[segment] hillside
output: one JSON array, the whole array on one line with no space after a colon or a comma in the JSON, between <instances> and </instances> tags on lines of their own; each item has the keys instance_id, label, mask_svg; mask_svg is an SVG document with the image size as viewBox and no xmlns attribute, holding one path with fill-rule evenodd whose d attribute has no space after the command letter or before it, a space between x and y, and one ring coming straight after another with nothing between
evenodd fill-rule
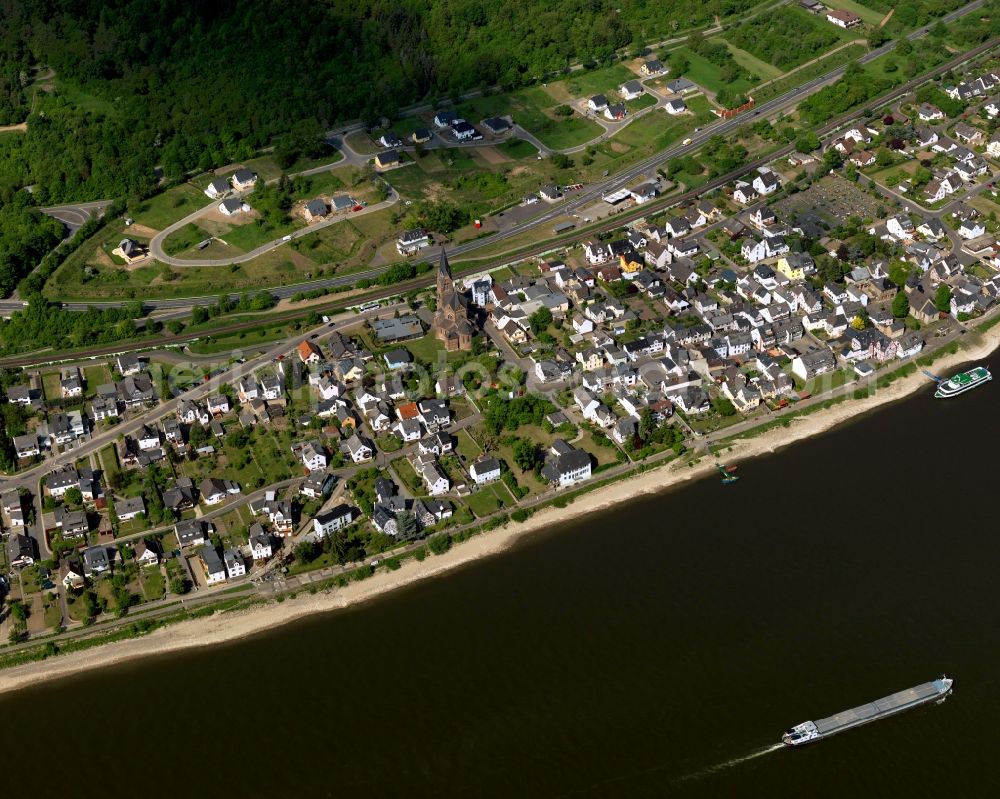
<instances>
[{"instance_id":1,"label":"hillside","mask_svg":"<svg viewBox=\"0 0 1000 799\"><path fill-rule=\"evenodd\" d=\"M579 60L604 60L619 48L653 40L744 11L757 0L666 0L654 4L639 0L359 0L355 3L251 0L223 0L196 4L175 0L46 0L19 4L7 0L0 40L0 107L0 123L21 121L28 99L17 78L39 62L55 69L57 92L41 97L26 136L0 137L0 186L39 185L41 202L142 194L153 190L152 167L161 164L168 178L236 160L284 135L286 148L296 149L339 121L393 115L400 106L497 83L510 88Z\"/></svg>"}]
</instances>

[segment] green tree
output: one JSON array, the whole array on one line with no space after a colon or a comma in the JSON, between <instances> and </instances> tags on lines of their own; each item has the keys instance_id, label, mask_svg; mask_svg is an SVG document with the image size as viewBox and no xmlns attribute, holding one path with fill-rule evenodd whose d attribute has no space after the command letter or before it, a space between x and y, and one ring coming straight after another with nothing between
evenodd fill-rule
<instances>
[{"instance_id":1,"label":"green tree","mask_svg":"<svg viewBox=\"0 0 1000 799\"><path fill-rule=\"evenodd\" d=\"M547 328L553 322L553 317L551 312L548 308L542 307L533 313L529 318L529 323L533 332L537 335Z\"/></svg>"},{"instance_id":2,"label":"green tree","mask_svg":"<svg viewBox=\"0 0 1000 799\"><path fill-rule=\"evenodd\" d=\"M951 309L950 303L952 294L950 287L942 282L937 289L934 298L934 304L937 310L943 313L949 313Z\"/></svg>"},{"instance_id":3,"label":"green tree","mask_svg":"<svg viewBox=\"0 0 1000 799\"><path fill-rule=\"evenodd\" d=\"M690 60L682 50L673 50L669 56L669 70L671 75L676 76L681 76L687 73L690 68Z\"/></svg>"},{"instance_id":4,"label":"green tree","mask_svg":"<svg viewBox=\"0 0 1000 799\"><path fill-rule=\"evenodd\" d=\"M516 465L524 471L532 471L539 462L539 451L536 443L529 439L519 438L514 442L513 449L513 458Z\"/></svg>"},{"instance_id":5,"label":"green tree","mask_svg":"<svg viewBox=\"0 0 1000 799\"><path fill-rule=\"evenodd\" d=\"M910 308L909 302L905 292L899 290L892 301L891 309L893 316L898 319L902 319L908 316Z\"/></svg>"},{"instance_id":6,"label":"green tree","mask_svg":"<svg viewBox=\"0 0 1000 799\"><path fill-rule=\"evenodd\" d=\"M296 545L293 551L294 556L297 562L303 565L310 563L318 557L321 551L319 546L315 541L309 540L305 540Z\"/></svg>"},{"instance_id":7,"label":"green tree","mask_svg":"<svg viewBox=\"0 0 1000 799\"><path fill-rule=\"evenodd\" d=\"M26 607L20 600L12 600L9 605L10 615L17 622L25 622L27 618L28 614Z\"/></svg>"},{"instance_id":8,"label":"green tree","mask_svg":"<svg viewBox=\"0 0 1000 799\"><path fill-rule=\"evenodd\" d=\"M397 529L397 534L400 539L404 540L408 540L416 537L419 532L419 526L416 518L410 513L400 513L396 515Z\"/></svg>"},{"instance_id":9,"label":"green tree","mask_svg":"<svg viewBox=\"0 0 1000 799\"><path fill-rule=\"evenodd\" d=\"M807 154L819 149L821 144L818 135L811 131L800 134L796 141L796 148L799 152Z\"/></svg>"},{"instance_id":10,"label":"green tree","mask_svg":"<svg viewBox=\"0 0 1000 799\"><path fill-rule=\"evenodd\" d=\"M736 409L732 402L726 397L719 396L712 400L711 403L712 409L721 416L728 417L732 416L736 414Z\"/></svg>"},{"instance_id":11,"label":"green tree","mask_svg":"<svg viewBox=\"0 0 1000 799\"><path fill-rule=\"evenodd\" d=\"M67 504L77 506L81 505L83 501L82 493L80 489L75 487L69 489L65 492L64 499Z\"/></svg>"}]
</instances>

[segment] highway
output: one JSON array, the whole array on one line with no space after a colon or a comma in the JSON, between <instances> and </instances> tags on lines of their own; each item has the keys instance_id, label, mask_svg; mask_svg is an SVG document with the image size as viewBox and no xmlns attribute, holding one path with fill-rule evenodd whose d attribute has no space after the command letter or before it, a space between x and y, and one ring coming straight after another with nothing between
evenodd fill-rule
<instances>
[{"instance_id":1,"label":"highway","mask_svg":"<svg viewBox=\"0 0 1000 799\"><path fill-rule=\"evenodd\" d=\"M617 228L628 222L663 209L690 201L794 150L793 145L787 145L714 180L695 190L639 206L583 233L560 241L558 246L567 246L603 231ZM132 342L111 344L75 350L72 359L100 357L132 350L181 345L206 335L217 336L254 328L265 322L277 322L302 316L300 310L280 313L271 313L251 321L238 322L201 333L174 336L162 335ZM370 269L335 278L319 280L271 289L272 295L280 299L313 289L329 288L380 275L383 269ZM176 311L156 317L160 321L186 315L185 311L195 305L210 305L217 302L217 296L145 301L144 305L152 310ZM353 303L394 296L433 284L433 276L422 276L413 280L393 285L352 299ZM869 106L877 107L906 94L929 78L922 76L896 88L882 97L873 99ZM935 71L949 69L996 46L1000 39L992 39L938 67ZM501 266L515 259L510 254L463 268L461 263L456 264L455 274L483 271ZM0 358L0 365L12 367L29 366L44 362L45 353ZM858 117L860 112L855 110L833 120L818 129L819 134L827 133ZM548 242L517 252L517 260L553 250L553 242ZM121 302L97 302L93 303L64 303L68 310L85 310L90 307L120 307ZM0 300L0 312L20 309L23 305L19 300ZM315 307L318 312L326 311L327 307ZM331 307L338 301L331 297ZM68 360L67 356L53 360Z\"/></svg>"},{"instance_id":2,"label":"highway","mask_svg":"<svg viewBox=\"0 0 1000 799\"><path fill-rule=\"evenodd\" d=\"M559 204L522 226L498 233L486 239L471 242L449 249L450 256L460 256L486 244L520 235L524 230L546 224L598 201L603 195L631 184L640 177L649 175L662 162L694 152L699 149L713 137L730 133L758 116L767 117L785 110L842 77L848 68L844 65L792 89L787 93L755 107L753 111L707 125L690 136L688 144L680 144L645 159L601 183L593 184L574 196L570 202ZM895 49L897 42L891 41L859 58L858 63L865 64ZM977 0L942 18L949 22L982 6L984 0ZM913 31L907 38L914 40L926 36L930 29L929 25Z\"/></svg>"},{"instance_id":3,"label":"highway","mask_svg":"<svg viewBox=\"0 0 1000 799\"><path fill-rule=\"evenodd\" d=\"M676 145L643 160L607 180L587 187L569 201L557 204L518 227L450 248L449 253L454 258L474 252L478 248L516 236L574 212L599 200L602 195L632 183L641 176L651 173L657 165L672 158L695 152L714 136L729 133L758 116L766 117L788 109L841 77L847 66L841 66L757 107L751 112L726 120L719 120L691 135L689 144ZM559 242L567 245L607 229L619 227L630 218L647 215L669 205L675 205L711 190L755 169L760 165L792 151L791 146L769 154L767 159L748 164L691 192L658 202L647 203L630 215L616 215L607 224L595 227L588 233ZM313 290L335 288L361 280L376 278L386 267L378 267L345 275L272 288L269 292L278 300ZM216 304L218 295L184 298L143 300L144 306L151 310L179 310ZM933 72L943 72L995 46L998 40L994 39L976 47L935 68ZM880 98L874 98L869 105L875 107L905 94L928 79L925 75L901 85ZM64 309L83 312L89 308L121 307L129 301L63 302ZM945 23L950 22L981 7L985 0L976 0L941 18ZM891 41L873 50L857 61L867 63L893 50L898 42ZM831 130L858 116L860 111L854 110L821 127L820 133ZM23 307L22 301L0 299L0 313L9 313ZM929 25L913 31L907 38L914 40L926 36L930 29ZM422 260L431 261L437 257L436 251L428 251ZM494 266L492 259L476 268L483 269ZM403 288L397 285L386 293L397 293ZM540 252L553 248L548 244L536 249ZM495 258L496 266L503 265L505 258ZM518 258L530 256L531 250L518 254Z\"/></svg>"}]
</instances>

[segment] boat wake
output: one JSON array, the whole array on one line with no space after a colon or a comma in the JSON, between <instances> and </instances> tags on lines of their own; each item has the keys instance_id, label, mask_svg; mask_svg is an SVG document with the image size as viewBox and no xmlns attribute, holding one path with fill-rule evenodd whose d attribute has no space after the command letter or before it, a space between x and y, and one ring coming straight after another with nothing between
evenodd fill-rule
<instances>
[{"instance_id":1,"label":"boat wake","mask_svg":"<svg viewBox=\"0 0 1000 799\"><path fill-rule=\"evenodd\" d=\"M781 743L777 743L742 756L734 758L679 778L669 778L669 782L675 786L679 783L703 778L787 747ZM555 799L564 799L571 796L581 796L596 793L606 793L606 789L611 785L630 781L638 777L647 777L651 774L670 769L674 764L669 761L644 770L614 777L600 782L564 793L559 794Z\"/></svg>"},{"instance_id":2,"label":"boat wake","mask_svg":"<svg viewBox=\"0 0 1000 799\"><path fill-rule=\"evenodd\" d=\"M683 781L698 779L735 767L747 762L786 748L783 743L776 743L739 757L733 758L685 776L681 778Z\"/></svg>"}]
</instances>

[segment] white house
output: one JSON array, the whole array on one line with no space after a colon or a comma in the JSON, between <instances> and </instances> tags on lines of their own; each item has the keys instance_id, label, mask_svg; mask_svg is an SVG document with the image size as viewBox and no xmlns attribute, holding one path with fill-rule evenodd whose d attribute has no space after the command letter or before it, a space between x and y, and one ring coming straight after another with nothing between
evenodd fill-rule
<instances>
[{"instance_id":1,"label":"white house","mask_svg":"<svg viewBox=\"0 0 1000 799\"><path fill-rule=\"evenodd\" d=\"M986 229L984 225L974 219L969 219L961 222L957 229L958 235L965 239L970 240L982 236L986 233Z\"/></svg>"},{"instance_id":2,"label":"white house","mask_svg":"<svg viewBox=\"0 0 1000 799\"><path fill-rule=\"evenodd\" d=\"M550 454L542 471L542 475L559 488L571 486L590 478L591 474L591 465L590 456L586 451L574 448L566 442L561 440L556 440L550 449Z\"/></svg>"},{"instance_id":3,"label":"white house","mask_svg":"<svg viewBox=\"0 0 1000 799\"><path fill-rule=\"evenodd\" d=\"M217 584L225 581L227 575L224 563L216 551L212 546L205 546L200 554L200 557L205 576L206 584L211 585Z\"/></svg>"},{"instance_id":4,"label":"white house","mask_svg":"<svg viewBox=\"0 0 1000 799\"><path fill-rule=\"evenodd\" d=\"M914 230L913 222L907 216L894 216L889 219L886 224L886 231L897 241L902 241L912 239Z\"/></svg>"},{"instance_id":5,"label":"white house","mask_svg":"<svg viewBox=\"0 0 1000 799\"><path fill-rule=\"evenodd\" d=\"M272 543L270 538L259 523L254 523L248 530L249 543L253 560L263 560L271 557L273 553Z\"/></svg>"},{"instance_id":6,"label":"white house","mask_svg":"<svg viewBox=\"0 0 1000 799\"><path fill-rule=\"evenodd\" d=\"M431 454L427 456L417 456L413 461L414 468L423 481L428 492L432 496L438 496L447 492L450 488L450 481L441 469L436 460Z\"/></svg>"},{"instance_id":7,"label":"white house","mask_svg":"<svg viewBox=\"0 0 1000 799\"><path fill-rule=\"evenodd\" d=\"M353 512L351 508L346 505L339 505L331 510L316 516L313 520L313 531L316 536L321 537L325 537L351 524L353 519Z\"/></svg>"},{"instance_id":8,"label":"white house","mask_svg":"<svg viewBox=\"0 0 1000 799\"><path fill-rule=\"evenodd\" d=\"M478 485L483 485L494 481L500 479L501 473L501 468L499 460L491 457L481 459L470 466L470 474Z\"/></svg>"},{"instance_id":9,"label":"white house","mask_svg":"<svg viewBox=\"0 0 1000 799\"><path fill-rule=\"evenodd\" d=\"M588 101L588 109L596 113L603 112L608 106L608 101L605 95L601 94L590 97Z\"/></svg>"},{"instance_id":10,"label":"white house","mask_svg":"<svg viewBox=\"0 0 1000 799\"><path fill-rule=\"evenodd\" d=\"M752 182L752 188L760 195L770 195L780 187L780 180L777 174L763 166Z\"/></svg>"},{"instance_id":11,"label":"white house","mask_svg":"<svg viewBox=\"0 0 1000 799\"><path fill-rule=\"evenodd\" d=\"M218 210L225 216L232 216L244 213L248 213L252 210L249 204L238 198L229 198L222 201L218 206Z\"/></svg>"},{"instance_id":12,"label":"white house","mask_svg":"<svg viewBox=\"0 0 1000 799\"><path fill-rule=\"evenodd\" d=\"M862 20L858 15L850 11L838 9L827 10L826 17L827 21L839 27L846 29L861 24Z\"/></svg>"},{"instance_id":13,"label":"white house","mask_svg":"<svg viewBox=\"0 0 1000 799\"><path fill-rule=\"evenodd\" d=\"M354 463L359 463L374 458L374 453L373 448L356 434L353 434L345 443Z\"/></svg>"},{"instance_id":14,"label":"white house","mask_svg":"<svg viewBox=\"0 0 1000 799\"><path fill-rule=\"evenodd\" d=\"M215 178L209 183L204 192L210 199L216 199L223 196L229 192L230 188L230 184L223 178Z\"/></svg>"},{"instance_id":15,"label":"white house","mask_svg":"<svg viewBox=\"0 0 1000 799\"><path fill-rule=\"evenodd\" d=\"M240 577L246 575L246 568L244 559L242 553L237 549L229 549L224 552L223 558L227 574L230 579Z\"/></svg>"},{"instance_id":16,"label":"white house","mask_svg":"<svg viewBox=\"0 0 1000 799\"><path fill-rule=\"evenodd\" d=\"M309 441L302 445L300 455L303 463L307 469L311 472L325 469L327 465L327 459L325 451L322 446L317 442Z\"/></svg>"},{"instance_id":17,"label":"white house","mask_svg":"<svg viewBox=\"0 0 1000 799\"><path fill-rule=\"evenodd\" d=\"M227 488L223 481L216 478L205 478L199 486L199 490L202 500L208 505L213 505L221 503L225 500L227 493Z\"/></svg>"},{"instance_id":18,"label":"white house","mask_svg":"<svg viewBox=\"0 0 1000 799\"><path fill-rule=\"evenodd\" d=\"M634 100L641 96L644 92L644 88L639 80L630 80L621 86L620 93L623 99L627 101Z\"/></svg>"},{"instance_id":19,"label":"white house","mask_svg":"<svg viewBox=\"0 0 1000 799\"><path fill-rule=\"evenodd\" d=\"M431 242L429 234L423 229L404 230L398 237L396 247L400 255L410 255L421 249L429 246Z\"/></svg>"},{"instance_id":20,"label":"white house","mask_svg":"<svg viewBox=\"0 0 1000 799\"><path fill-rule=\"evenodd\" d=\"M257 174L246 168L242 168L237 170L231 177L231 181L234 189L238 191L244 191L252 188L255 184L258 178Z\"/></svg>"}]
</instances>

